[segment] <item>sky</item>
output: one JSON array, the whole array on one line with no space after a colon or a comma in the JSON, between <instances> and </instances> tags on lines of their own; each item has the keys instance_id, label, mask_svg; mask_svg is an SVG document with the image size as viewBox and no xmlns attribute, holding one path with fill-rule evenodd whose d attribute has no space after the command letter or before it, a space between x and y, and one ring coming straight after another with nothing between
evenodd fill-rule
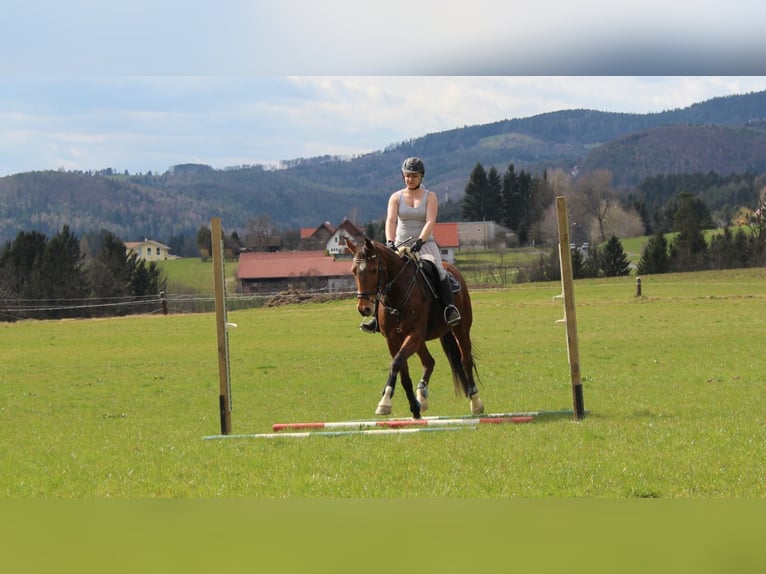
<instances>
[{"instance_id":1,"label":"sky","mask_svg":"<svg viewBox=\"0 0 766 574\"><path fill-rule=\"evenodd\" d=\"M94 170L109 168L132 173L163 172L174 164L195 162L222 168L326 155L352 156L382 150L387 146L438 131L574 108L648 114L683 107L715 97L766 90L766 36L760 30L766 10L760 0L741 0L736 7L718 0L667 3L651 0L603 3L586 0L576 3L475 0L445 9L443 0L360 3L347 0L220 0L216 3L173 0L5 0L0 19L0 51L11 56L0 60L0 176L39 169Z\"/></svg>"}]
</instances>

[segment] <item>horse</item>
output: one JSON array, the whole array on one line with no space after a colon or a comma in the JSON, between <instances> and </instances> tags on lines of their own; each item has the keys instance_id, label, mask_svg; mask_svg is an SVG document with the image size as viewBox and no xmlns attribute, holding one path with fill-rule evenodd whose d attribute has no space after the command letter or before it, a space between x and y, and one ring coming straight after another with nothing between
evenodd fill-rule
<instances>
[{"instance_id":1,"label":"horse","mask_svg":"<svg viewBox=\"0 0 766 574\"><path fill-rule=\"evenodd\" d=\"M380 331L386 340L392 360L387 380L375 412L376 415L390 415L392 410L392 398L397 378L399 375L413 418L419 419L428 406L428 385L435 366L435 360L426 346L426 341L439 338L451 369L455 394L464 394L470 401L471 414L478 415L485 411L477 388L478 373L474 360L470 331L473 319L470 296L465 280L457 268L443 261L444 268L457 281L458 289L453 288L454 302L462 317L461 322L455 327L448 326L444 319L443 306L437 296L438 273L432 262L421 259L406 246L396 251L365 236L364 242L358 245L346 238L346 246L353 255L352 271L356 284L357 311L364 317L369 317L376 313ZM407 360L415 353L419 355L423 369L422 377L414 393ZM433 274L429 278L429 267Z\"/></svg>"}]
</instances>

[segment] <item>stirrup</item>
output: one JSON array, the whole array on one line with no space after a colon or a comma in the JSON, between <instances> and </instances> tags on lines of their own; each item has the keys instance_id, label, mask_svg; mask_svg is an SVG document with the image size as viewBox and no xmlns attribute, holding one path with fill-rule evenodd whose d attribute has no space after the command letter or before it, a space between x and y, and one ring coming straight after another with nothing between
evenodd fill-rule
<instances>
[{"instance_id":1,"label":"stirrup","mask_svg":"<svg viewBox=\"0 0 766 574\"><path fill-rule=\"evenodd\" d=\"M359 326L361 331L373 334L378 332L378 324L377 320L374 316L370 321L362 322Z\"/></svg>"},{"instance_id":2,"label":"stirrup","mask_svg":"<svg viewBox=\"0 0 766 574\"><path fill-rule=\"evenodd\" d=\"M450 305L445 308L444 313L444 317L445 321L450 327L454 327L460 324L461 320L461 316L458 309L454 305Z\"/></svg>"}]
</instances>

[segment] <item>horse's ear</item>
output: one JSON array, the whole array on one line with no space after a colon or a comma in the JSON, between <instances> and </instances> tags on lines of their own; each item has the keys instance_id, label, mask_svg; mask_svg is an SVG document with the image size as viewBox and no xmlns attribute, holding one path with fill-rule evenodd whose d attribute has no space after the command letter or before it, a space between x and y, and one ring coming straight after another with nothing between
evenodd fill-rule
<instances>
[{"instance_id":1,"label":"horse's ear","mask_svg":"<svg viewBox=\"0 0 766 574\"><path fill-rule=\"evenodd\" d=\"M374 251L374 247L373 242L369 237L365 236L365 245L369 251Z\"/></svg>"},{"instance_id":2,"label":"horse's ear","mask_svg":"<svg viewBox=\"0 0 766 574\"><path fill-rule=\"evenodd\" d=\"M344 240L347 251L351 253L353 255L355 255L358 248L357 247L355 243L350 240L347 236L343 236L343 240Z\"/></svg>"}]
</instances>

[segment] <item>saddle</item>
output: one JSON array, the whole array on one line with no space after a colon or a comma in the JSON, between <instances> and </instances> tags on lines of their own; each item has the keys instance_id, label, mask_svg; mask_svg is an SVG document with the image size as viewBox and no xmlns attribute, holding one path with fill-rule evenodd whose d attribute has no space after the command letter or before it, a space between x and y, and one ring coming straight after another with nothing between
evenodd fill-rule
<instances>
[{"instance_id":1,"label":"saddle","mask_svg":"<svg viewBox=\"0 0 766 574\"><path fill-rule=\"evenodd\" d=\"M436 299L438 296L438 289L436 286L439 284L440 280L437 268L435 263L429 260L421 258L417 259L419 272L423 275L430 290ZM455 293L461 291L461 285L453 275L453 274L447 271L447 275L449 279L452 292Z\"/></svg>"},{"instance_id":2,"label":"saddle","mask_svg":"<svg viewBox=\"0 0 766 574\"><path fill-rule=\"evenodd\" d=\"M425 280L430 291L435 299L439 299L438 290L438 285L440 280L437 268L435 263L429 259L425 259L420 257L419 253L411 251L408 246L403 246L399 248L398 252L401 257L405 257L414 260L418 266L418 271ZM447 269L447 275L449 279L452 292L455 293L461 291L461 286L457 279Z\"/></svg>"}]
</instances>

